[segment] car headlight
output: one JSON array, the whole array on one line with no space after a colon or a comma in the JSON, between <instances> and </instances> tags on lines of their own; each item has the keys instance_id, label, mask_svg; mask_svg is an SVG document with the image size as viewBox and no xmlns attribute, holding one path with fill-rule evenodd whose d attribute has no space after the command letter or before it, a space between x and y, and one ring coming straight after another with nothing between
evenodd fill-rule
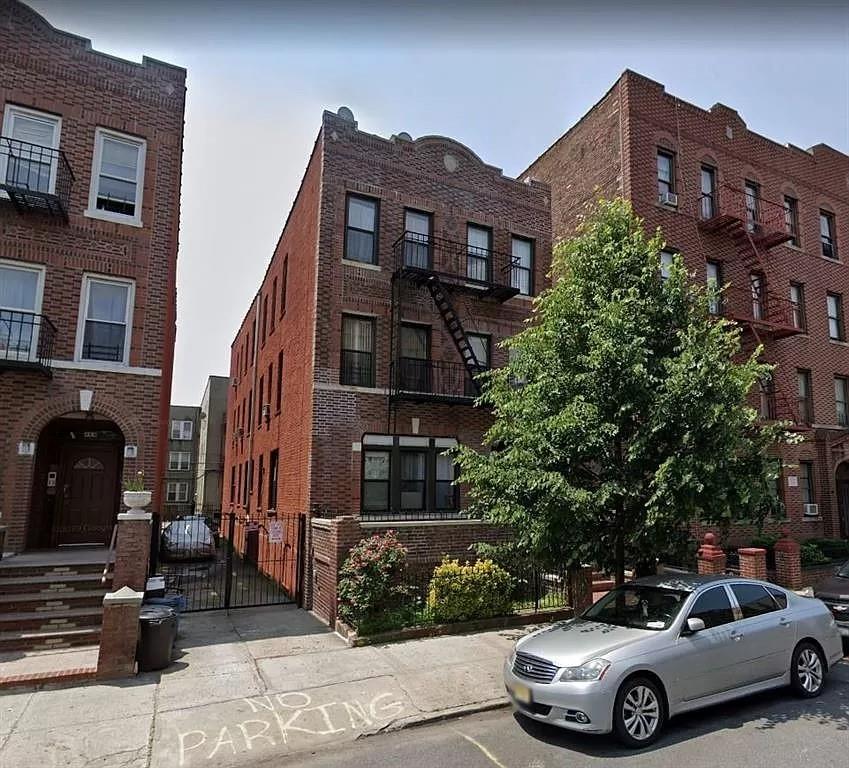
<instances>
[{"instance_id":1,"label":"car headlight","mask_svg":"<svg viewBox=\"0 0 849 768\"><path fill-rule=\"evenodd\" d=\"M610 662L604 659L593 659L578 667L568 667L563 669L560 675L560 681L597 681L602 679L611 664Z\"/></svg>"}]
</instances>

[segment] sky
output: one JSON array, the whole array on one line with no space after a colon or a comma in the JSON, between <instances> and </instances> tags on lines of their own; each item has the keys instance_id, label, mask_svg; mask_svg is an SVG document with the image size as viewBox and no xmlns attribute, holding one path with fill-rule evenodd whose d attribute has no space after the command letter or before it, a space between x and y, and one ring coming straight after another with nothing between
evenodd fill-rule
<instances>
[{"instance_id":1,"label":"sky","mask_svg":"<svg viewBox=\"0 0 849 768\"><path fill-rule=\"evenodd\" d=\"M488 0L380 1L193 0L26 0L54 26L91 39L95 49L139 62L143 54L188 68L178 276L177 340L172 403L199 404L209 374L228 375L231 341L259 285L297 191L325 109L351 108L362 130L385 136L405 130L414 137L438 133L457 139L509 175L517 175L595 103L627 67L664 83L668 92L706 108L719 101L738 110L750 129L778 141L806 147L822 142L849 154L849 4L845 0L747 1L743 12L730 0L699 2L495 2Z\"/></svg>"}]
</instances>

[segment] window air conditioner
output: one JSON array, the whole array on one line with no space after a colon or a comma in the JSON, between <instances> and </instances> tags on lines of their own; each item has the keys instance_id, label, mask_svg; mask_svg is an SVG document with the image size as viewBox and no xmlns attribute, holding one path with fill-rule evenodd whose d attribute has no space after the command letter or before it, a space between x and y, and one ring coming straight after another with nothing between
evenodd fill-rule
<instances>
[{"instance_id":1,"label":"window air conditioner","mask_svg":"<svg viewBox=\"0 0 849 768\"><path fill-rule=\"evenodd\" d=\"M669 192L659 193L659 202L663 205L667 205L673 207L678 207L678 195L675 193Z\"/></svg>"},{"instance_id":2,"label":"window air conditioner","mask_svg":"<svg viewBox=\"0 0 849 768\"><path fill-rule=\"evenodd\" d=\"M805 503L804 506L804 516L809 517L818 517L819 513L818 504L814 503Z\"/></svg>"}]
</instances>

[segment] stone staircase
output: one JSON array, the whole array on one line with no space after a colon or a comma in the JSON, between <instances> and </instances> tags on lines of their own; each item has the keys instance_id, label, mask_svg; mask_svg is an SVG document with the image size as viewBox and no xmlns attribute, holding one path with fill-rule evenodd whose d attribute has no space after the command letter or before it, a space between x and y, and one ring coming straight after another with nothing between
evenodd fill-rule
<instances>
[{"instance_id":1,"label":"stone staircase","mask_svg":"<svg viewBox=\"0 0 849 768\"><path fill-rule=\"evenodd\" d=\"M0 567L0 652L46 650L98 644L102 619L102 603L104 594L111 589L111 568L104 583L102 579L103 562L82 562L63 564L15 564L11 561Z\"/></svg>"}]
</instances>

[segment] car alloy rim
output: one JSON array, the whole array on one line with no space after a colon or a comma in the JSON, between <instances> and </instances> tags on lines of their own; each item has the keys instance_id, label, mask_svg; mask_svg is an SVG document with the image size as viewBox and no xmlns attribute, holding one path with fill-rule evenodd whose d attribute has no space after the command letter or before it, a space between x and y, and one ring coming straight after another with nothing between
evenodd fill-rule
<instances>
[{"instance_id":1,"label":"car alloy rim","mask_svg":"<svg viewBox=\"0 0 849 768\"><path fill-rule=\"evenodd\" d=\"M650 687L639 685L631 689L625 698L623 705L623 717L625 726L628 732L634 739L641 740L647 739L656 731L660 718L660 705L657 697Z\"/></svg>"},{"instance_id":2,"label":"car alloy rim","mask_svg":"<svg viewBox=\"0 0 849 768\"><path fill-rule=\"evenodd\" d=\"M823 679L822 664L818 654L814 650L806 648L800 654L797 664L797 670L800 682L805 691L812 693L816 692L820 688Z\"/></svg>"}]
</instances>

